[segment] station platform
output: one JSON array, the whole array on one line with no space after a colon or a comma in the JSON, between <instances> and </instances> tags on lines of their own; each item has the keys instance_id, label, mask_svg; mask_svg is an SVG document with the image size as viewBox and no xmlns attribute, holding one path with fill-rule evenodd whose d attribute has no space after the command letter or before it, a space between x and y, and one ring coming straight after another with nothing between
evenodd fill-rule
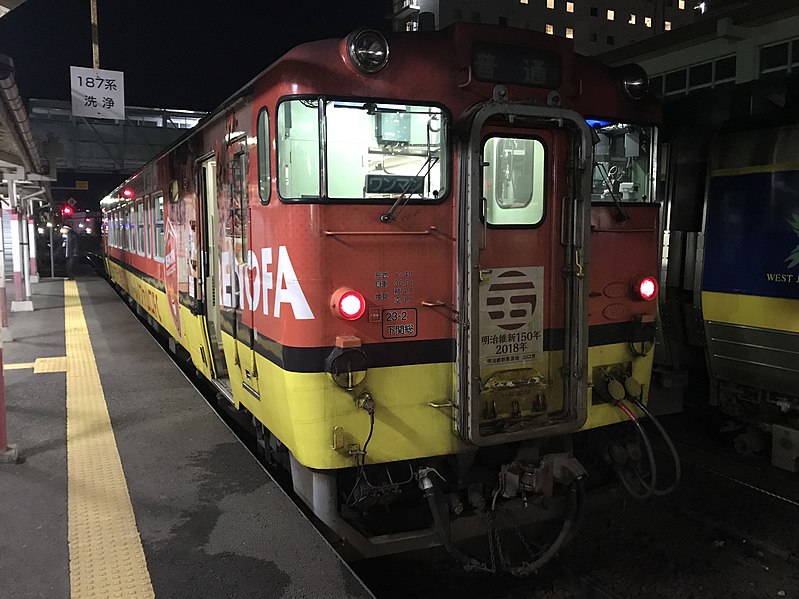
<instances>
[{"instance_id":1,"label":"station platform","mask_svg":"<svg viewBox=\"0 0 799 599\"><path fill-rule=\"evenodd\" d=\"M0 464L0 597L17 598L159 597L178 598L363 598L374 597L214 412L104 280L88 274L74 281L46 280L34 285L34 312L9 314L13 340L3 346L9 443L18 445L17 464Z\"/></svg>"}]
</instances>

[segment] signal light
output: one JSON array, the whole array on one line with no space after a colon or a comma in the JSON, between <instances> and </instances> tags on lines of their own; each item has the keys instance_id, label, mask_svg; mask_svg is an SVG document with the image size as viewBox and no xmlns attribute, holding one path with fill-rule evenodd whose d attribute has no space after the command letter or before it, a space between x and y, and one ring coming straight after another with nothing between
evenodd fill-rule
<instances>
[{"instance_id":1,"label":"signal light","mask_svg":"<svg viewBox=\"0 0 799 599\"><path fill-rule=\"evenodd\" d=\"M634 287L635 292L640 299L645 301L649 301L655 298L658 292L658 284L656 279L651 276L646 276L638 279Z\"/></svg>"},{"instance_id":2,"label":"signal light","mask_svg":"<svg viewBox=\"0 0 799 599\"><path fill-rule=\"evenodd\" d=\"M364 296L358 292L347 288L340 288L331 296L331 310L336 317L351 321L357 320L365 313L366 307L366 302Z\"/></svg>"},{"instance_id":3,"label":"signal light","mask_svg":"<svg viewBox=\"0 0 799 599\"><path fill-rule=\"evenodd\" d=\"M129 198L133 197L134 193L134 192L131 188L127 187L122 190L122 196L125 198Z\"/></svg>"},{"instance_id":4,"label":"signal light","mask_svg":"<svg viewBox=\"0 0 799 599\"><path fill-rule=\"evenodd\" d=\"M69 206L64 206L62 210L62 214L66 216L73 214L73 209Z\"/></svg>"}]
</instances>

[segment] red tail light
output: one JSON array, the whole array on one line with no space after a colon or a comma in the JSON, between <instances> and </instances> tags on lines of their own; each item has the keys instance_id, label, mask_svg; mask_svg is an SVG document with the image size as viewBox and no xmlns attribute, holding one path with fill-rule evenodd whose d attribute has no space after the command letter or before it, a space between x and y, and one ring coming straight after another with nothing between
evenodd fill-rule
<instances>
[{"instance_id":1,"label":"red tail light","mask_svg":"<svg viewBox=\"0 0 799 599\"><path fill-rule=\"evenodd\" d=\"M366 307L366 302L364 296L358 292L347 288L341 288L336 291L331 298L331 309L334 315L345 320L353 321L358 319L365 313Z\"/></svg>"},{"instance_id":2,"label":"red tail light","mask_svg":"<svg viewBox=\"0 0 799 599\"><path fill-rule=\"evenodd\" d=\"M655 298L658 292L658 284L656 278L650 276L639 278L634 288L637 295L641 300L649 301Z\"/></svg>"}]
</instances>

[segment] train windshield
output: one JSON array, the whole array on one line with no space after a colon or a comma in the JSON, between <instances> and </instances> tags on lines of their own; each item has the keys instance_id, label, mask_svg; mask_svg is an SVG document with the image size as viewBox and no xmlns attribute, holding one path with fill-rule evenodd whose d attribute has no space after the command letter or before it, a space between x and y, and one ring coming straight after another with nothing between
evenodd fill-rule
<instances>
[{"instance_id":1,"label":"train windshield","mask_svg":"<svg viewBox=\"0 0 799 599\"><path fill-rule=\"evenodd\" d=\"M337 200L392 200L402 196L415 200L435 200L445 195L447 182L446 117L440 108L429 106L321 99L287 101L280 104L278 116L278 152L281 165L280 194L283 198L325 197ZM326 180L319 179L320 145L326 164ZM326 184L326 188L321 195L319 187ZM321 112L318 103L323 103Z\"/></svg>"},{"instance_id":2,"label":"train windshield","mask_svg":"<svg viewBox=\"0 0 799 599\"><path fill-rule=\"evenodd\" d=\"M640 126L622 123L589 120L600 141L594 146L595 156L593 178L592 201L597 202L611 201L638 202L653 201L651 185L654 160L653 151L653 142L654 128L650 126Z\"/></svg>"}]
</instances>

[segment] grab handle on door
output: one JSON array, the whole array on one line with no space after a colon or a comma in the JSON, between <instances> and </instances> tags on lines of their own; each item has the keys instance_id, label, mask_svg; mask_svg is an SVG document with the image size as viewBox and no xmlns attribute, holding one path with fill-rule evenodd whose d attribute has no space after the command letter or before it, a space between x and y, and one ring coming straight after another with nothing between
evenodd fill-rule
<instances>
[{"instance_id":1,"label":"grab handle on door","mask_svg":"<svg viewBox=\"0 0 799 599\"><path fill-rule=\"evenodd\" d=\"M482 239L480 245L480 250L485 250L487 247L487 200L484 196L480 198L480 215L483 222L483 232Z\"/></svg>"}]
</instances>

